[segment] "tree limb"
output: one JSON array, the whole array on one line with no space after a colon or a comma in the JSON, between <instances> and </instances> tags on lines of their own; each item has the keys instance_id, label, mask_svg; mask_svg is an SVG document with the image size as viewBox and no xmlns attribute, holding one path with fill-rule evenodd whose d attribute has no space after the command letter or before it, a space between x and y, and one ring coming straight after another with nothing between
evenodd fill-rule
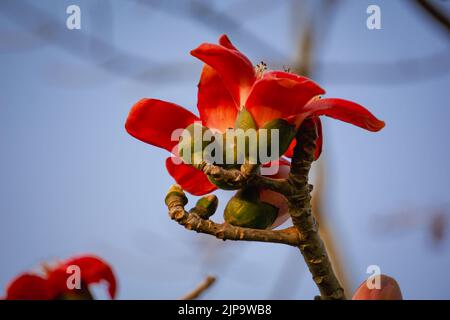
<instances>
[{"instance_id":1,"label":"tree limb","mask_svg":"<svg viewBox=\"0 0 450 320\"><path fill-rule=\"evenodd\" d=\"M188 213L184 208L188 201L181 187L177 185L172 186L167 195L165 201L169 209L170 217L186 228L197 232L209 234L224 240L239 240L281 243L298 247L302 254L316 284L321 294L320 299L345 299L344 291L333 270L323 242L320 237L317 224L312 214L311 203L311 197L312 185L308 184L308 177L316 147L317 130L313 119L306 119L297 132L297 142L291 164L291 168L288 179L273 179L259 176L254 168L245 164L241 165L241 170L233 169L225 169L221 167L203 163L198 168L215 179L237 187L253 184L257 186L263 185L284 195L288 200L289 213L295 226L282 230L263 230L233 226L227 223L217 224L209 219L217 207L217 202L206 209L197 205L205 199L204 203L213 203L215 199L204 196Z\"/></svg>"},{"instance_id":2,"label":"tree limb","mask_svg":"<svg viewBox=\"0 0 450 320\"><path fill-rule=\"evenodd\" d=\"M290 214L294 225L302 236L299 248L312 275L312 277L318 288L321 294L321 299L345 299L344 291L337 278L333 269L324 244L318 232L318 226L312 213L311 202L311 197L312 185L308 184L308 176L314 157L316 146L317 131L313 121L307 118L300 128L297 135L297 144L294 150L289 177L290 183L297 189L297 193L293 195L287 196Z\"/></svg>"}]
</instances>

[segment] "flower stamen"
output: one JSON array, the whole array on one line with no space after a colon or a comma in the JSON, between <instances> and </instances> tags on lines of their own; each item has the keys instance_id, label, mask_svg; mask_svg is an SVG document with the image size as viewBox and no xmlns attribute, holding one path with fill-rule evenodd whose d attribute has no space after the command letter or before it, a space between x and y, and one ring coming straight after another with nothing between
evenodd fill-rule
<instances>
[{"instance_id":1,"label":"flower stamen","mask_svg":"<svg viewBox=\"0 0 450 320\"><path fill-rule=\"evenodd\" d=\"M261 79L264 73L267 69L267 64L262 61L260 63L255 66L256 77Z\"/></svg>"}]
</instances>

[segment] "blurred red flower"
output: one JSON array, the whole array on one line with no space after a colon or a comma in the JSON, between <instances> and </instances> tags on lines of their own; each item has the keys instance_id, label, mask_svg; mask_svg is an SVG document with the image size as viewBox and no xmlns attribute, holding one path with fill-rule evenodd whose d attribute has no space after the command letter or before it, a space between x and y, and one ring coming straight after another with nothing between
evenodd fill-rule
<instances>
[{"instance_id":1,"label":"blurred red flower","mask_svg":"<svg viewBox=\"0 0 450 320\"><path fill-rule=\"evenodd\" d=\"M92 298L88 286L91 284L103 281L107 282L109 296L114 299L116 292L116 279L110 266L98 257L86 255L69 259L69 260L58 263L55 267L51 268L45 267L45 275L42 276L30 273L25 273L18 276L8 285L5 298L8 300L42 300L65 299L81 299ZM67 280L71 275L68 269L71 266L77 266L80 271L81 289L68 289Z\"/></svg>"},{"instance_id":2,"label":"blurred red flower","mask_svg":"<svg viewBox=\"0 0 450 320\"><path fill-rule=\"evenodd\" d=\"M380 288L378 289L375 288L371 289L367 286L367 282L365 281L359 286L351 300L404 300L399 286L395 279L386 275L380 275Z\"/></svg>"},{"instance_id":3,"label":"blurred red flower","mask_svg":"<svg viewBox=\"0 0 450 320\"><path fill-rule=\"evenodd\" d=\"M319 99L325 90L308 78L284 71L266 71L260 68L255 69L250 60L233 45L226 35L222 35L219 40L219 44L204 43L190 53L205 63L198 86L198 103L199 117L187 110L175 104L155 99L142 99L133 106L128 116L125 127L129 134L142 141L172 152L179 142L170 140L175 129L183 129L196 121L201 121L206 127L222 133L228 128L233 128L239 110L244 106L250 112L259 128L274 119L283 118L298 127L307 118L315 118L319 133L317 158L320 154L322 140L320 120L316 117L324 115L347 122L370 131L378 131L384 127L384 122L379 120L360 104L341 99ZM185 163L175 164L169 157L166 161L167 170L182 188L194 195L204 195L216 189L203 172ZM285 156L291 157L295 142L295 138Z\"/></svg>"}]
</instances>

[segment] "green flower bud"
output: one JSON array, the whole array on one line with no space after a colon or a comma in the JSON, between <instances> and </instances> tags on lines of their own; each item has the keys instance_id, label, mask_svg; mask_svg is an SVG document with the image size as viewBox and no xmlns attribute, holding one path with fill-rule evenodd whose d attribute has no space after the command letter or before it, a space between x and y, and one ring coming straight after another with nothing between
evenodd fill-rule
<instances>
[{"instance_id":1,"label":"green flower bud","mask_svg":"<svg viewBox=\"0 0 450 320\"><path fill-rule=\"evenodd\" d=\"M180 138L180 141L178 145L179 154L185 163L195 165L200 163L203 159L203 151L211 142L204 139L204 135L209 129L205 127L199 123L194 123L186 127Z\"/></svg>"},{"instance_id":2,"label":"green flower bud","mask_svg":"<svg viewBox=\"0 0 450 320\"><path fill-rule=\"evenodd\" d=\"M215 195L211 194L209 194L199 199L196 204L195 208L197 213L200 217L204 219L208 219L214 214L217 209L218 205L218 199Z\"/></svg>"},{"instance_id":3,"label":"green flower bud","mask_svg":"<svg viewBox=\"0 0 450 320\"><path fill-rule=\"evenodd\" d=\"M247 187L237 192L236 195L231 198L226 207L224 213L224 218L226 222L236 226L258 229L265 229L271 226L275 220L278 213L278 208L270 204L259 201L259 195L257 189L253 187Z\"/></svg>"},{"instance_id":4,"label":"green flower bud","mask_svg":"<svg viewBox=\"0 0 450 320\"><path fill-rule=\"evenodd\" d=\"M292 141L296 134L295 125L292 125L283 119L274 119L265 124L262 129L266 129L264 132L260 131L258 132L259 144L260 148L266 146L265 155L271 160L275 160L281 157L288 149ZM274 143L278 143L278 150L276 150ZM258 158L263 162L267 162L267 159L262 159ZM274 130L278 130L278 135L272 131ZM278 153L276 154L272 154L272 149ZM278 141L272 141L272 139L276 139L278 136Z\"/></svg>"},{"instance_id":5,"label":"green flower bud","mask_svg":"<svg viewBox=\"0 0 450 320\"><path fill-rule=\"evenodd\" d=\"M188 201L188 200L183 190L180 185L176 184L175 184L173 185L172 185L166 195L165 200L166 205L169 205L170 201L170 198L172 198L172 196L176 196L181 199L183 205L186 205Z\"/></svg>"}]
</instances>

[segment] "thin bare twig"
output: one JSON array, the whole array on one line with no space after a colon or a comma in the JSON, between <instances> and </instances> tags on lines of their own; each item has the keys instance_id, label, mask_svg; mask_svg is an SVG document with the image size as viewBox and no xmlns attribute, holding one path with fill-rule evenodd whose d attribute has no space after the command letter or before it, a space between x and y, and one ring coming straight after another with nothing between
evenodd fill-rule
<instances>
[{"instance_id":1,"label":"thin bare twig","mask_svg":"<svg viewBox=\"0 0 450 320\"><path fill-rule=\"evenodd\" d=\"M235 240L281 243L297 247L300 243L300 236L296 229L291 227L281 230L263 230L239 227L231 225L227 223L218 224L208 219L201 218L197 213L198 209L194 208L188 212L183 208L187 204L187 200L182 190L179 186L173 186L172 189L177 188L177 192L171 192L166 199L166 203L169 209L169 216L187 229L195 231L199 233L203 233L212 235L219 239L226 240Z\"/></svg>"},{"instance_id":2,"label":"thin bare twig","mask_svg":"<svg viewBox=\"0 0 450 320\"><path fill-rule=\"evenodd\" d=\"M192 300L196 299L212 286L215 282L216 278L212 276L208 276L198 285L199 286L181 298L181 300Z\"/></svg>"}]
</instances>

